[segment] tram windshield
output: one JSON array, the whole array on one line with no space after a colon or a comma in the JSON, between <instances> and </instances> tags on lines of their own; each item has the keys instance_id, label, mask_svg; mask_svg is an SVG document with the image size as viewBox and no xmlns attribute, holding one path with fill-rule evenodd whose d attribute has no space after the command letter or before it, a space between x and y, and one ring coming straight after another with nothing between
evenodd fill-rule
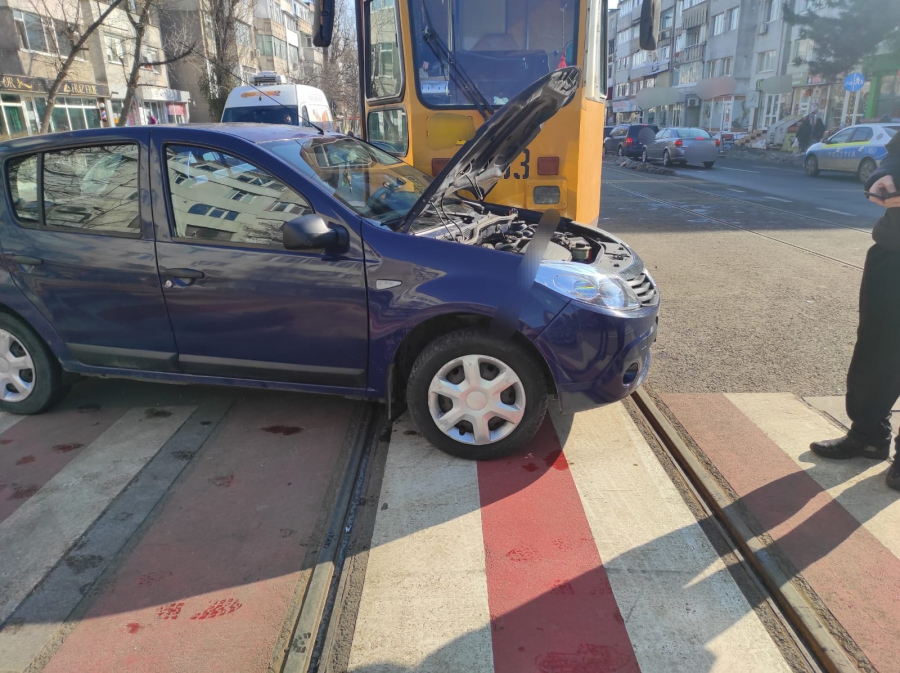
<instances>
[{"instance_id":1,"label":"tram windshield","mask_svg":"<svg viewBox=\"0 0 900 673\"><path fill-rule=\"evenodd\" d=\"M578 0L409 0L412 19L412 39L416 70L416 85L421 100L430 107L473 107L464 90L459 88L445 58L446 51L492 106L501 106L535 80L553 70L575 64Z\"/></svg>"}]
</instances>

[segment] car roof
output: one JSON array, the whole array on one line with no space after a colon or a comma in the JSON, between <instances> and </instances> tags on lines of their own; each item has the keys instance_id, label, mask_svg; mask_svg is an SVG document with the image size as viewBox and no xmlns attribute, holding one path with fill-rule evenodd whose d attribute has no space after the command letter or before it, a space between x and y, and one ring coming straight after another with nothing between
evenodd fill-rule
<instances>
[{"instance_id":1,"label":"car roof","mask_svg":"<svg viewBox=\"0 0 900 673\"><path fill-rule=\"evenodd\" d=\"M168 130L183 129L215 132L239 138L255 144L290 139L301 139L320 136L315 128L276 124L237 123L206 123L204 124L189 124L115 127L62 132L22 137L0 143L0 151L11 152L26 148L36 150L59 143L102 140L106 137L114 137L120 139L139 130L150 130L155 133L164 133ZM325 132L329 136L340 136L340 134Z\"/></svg>"}]
</instances>

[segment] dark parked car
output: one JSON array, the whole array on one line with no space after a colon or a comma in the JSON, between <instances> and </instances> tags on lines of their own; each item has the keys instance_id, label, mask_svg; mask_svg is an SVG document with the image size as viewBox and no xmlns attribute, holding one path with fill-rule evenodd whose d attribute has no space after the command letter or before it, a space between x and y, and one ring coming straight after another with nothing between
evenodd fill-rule
<instances>
[{"instance_id":1,"label":"dark parked car","mask_svg":"<svg viewBox=\"0 0 900 673\"><path fill-rule=\"evenodd\" d=\"M615 127L613 126L605 126L604 129L604 139L607 138Z\"/></svg>"},{"instance_id":2,"label":"dark parked car","mask_svg":"<svg viewBox=\"0 0 900 673\"><path fill-rule=\"evenodd\" d=\"M0 410L39 414L65 393L69 373L272 388L365 397L386 402L393 417L406 406L423 434L440 449L464 458L489 459L511 452L535 435L552 395L567 413L621 400L644 381L657 328L658 294L639 257L626 244L606 232L547 214L489 204L484 197L549 118L572 98L579 70L567 67L543 77L493 116L434 179L359 139L307 129L276 125L147 126L89 130L19 139L0 144L3 208L0 212ZM523 277L522 263L533 256L535 273ZM480 195L478 200L454 196L461 189Z\"/></svg>"},{"instance_id":3,"label":"dark parked car","mask_svg":"<svg viewBox=\"0 0 900 673\"><path fill-rule=\"evenodd\" d=\"M651 144L659 130L658 126L649 124L621 124L616 126L604 140L604 153L613 153L624 157L640 158L645 145Z\"/></svg>"}]
</instances>

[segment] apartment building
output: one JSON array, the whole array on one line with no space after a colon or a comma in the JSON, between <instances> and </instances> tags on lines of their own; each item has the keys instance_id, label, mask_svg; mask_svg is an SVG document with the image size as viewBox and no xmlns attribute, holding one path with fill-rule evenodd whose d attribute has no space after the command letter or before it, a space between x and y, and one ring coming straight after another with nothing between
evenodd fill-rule
<instances>
[{"instance_id":1,"label":"apartment building","mask_svg":"<svg viewBox=\"0 0 900 673\"><path fill-rule=\"evenodd\" d=\"M861 65L868 81L860 93L845 92L842 83L811 74L805 62L812 56L813 44L800 36L800 28L784 21L783 0L672 0L662 5L662 33L655 53L641 52L637 42L640 0L623 0L609 16L609 36L615 36L615 50L610 82L612 120L704 127L714 133L723 130L765 130L781 122L813 114L822 118L828 129L865 118L900 115L900 54L878 54ZM823 0L790 0L797 13L831 11ZM671 91L657 96L637 95L648 87L670 87ZM640 101L667 101L665 105L643 108Z\"/></svg>"},{"instance_id":2,"label":"apartment building","mask_svg":"<svg viewBox=\"0 0 900 673\"><path fill-rule=\"evenodd\" d=\"M59 72L61 61L71 53L73 43L69 37L72 26L92 23L103 6L87 3L78 5L76 0L60 0L54 3L35 0L0 0L0 138L38 133L46 105L47 91ZM51 118L51 130L60 131L113 125L123 113L126 83L136 48L133 31L123 9L115 9L100 30L94 33L77 56L65 80ZM133 106L128 113L129 123L148 123L151 114L159 121L188 121L187 92L169 89L166 65L142 68ZM141 52L147 61L158 61L163 52L158 22L154 16L144 36Z\"/></svg>"}]
</instances>

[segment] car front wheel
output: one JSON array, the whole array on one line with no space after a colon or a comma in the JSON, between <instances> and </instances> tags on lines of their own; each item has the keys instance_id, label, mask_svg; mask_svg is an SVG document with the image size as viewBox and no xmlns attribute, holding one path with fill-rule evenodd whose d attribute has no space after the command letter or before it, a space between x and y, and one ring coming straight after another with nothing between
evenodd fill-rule
<instances>
[{"instance_id":1,"label":"car front wheel","mask_svg":"<svg viewBox=\"0 0 900 673\"><path fill-rule=\"evenodd\" d=\"M814 177L818 176L819 172L819 168L817 158L813 155L809 155L806 159L804 165L805 172L807 176Z\"/></svg>"},{"instance_id":2,"label":"car front wheel","mask_svg":"<svg viewBox=\"0 0 900 673\"><path fill-rule=\"evenodd\" d=\"M0 314L0 410L17 414L38 414L52 406L65 392L60 364L40 338L21 319L5 314Z\"/></svg>"},{"instance_id":3,"label":"car front wheel","mask_svg":"<svg viewBox=\"0 0 900 673\"><path fill-rule=\"evenodd\" d=\"M857 175L861 183L866 183L874 171L877 170L877 165L873 159L869 158L864 158L859 166Z\"/></svg>"},{"instance_id":4,"label":"car front wheel","mask_svg":"<svg viewBox=\"0 0 900 673\"><path fill-rule=\"evenodd\" d=\"M648 163L649 161L647 150L645 147L642 151L641 157L641 161L644 163Z\"/></svg>"},{"instance_id":5,"label":"car front wheel","mask_svg":"<svg viewBox=\"0 0 900 673\"><path fill-rule=\"evenodd\" d=\"M703 162L704 167L708 169L713 168L715 162L713 161L705 161L707 162Z\"/></svg>"},{"instance_id":6,"label":"car front wheel","mask_svg":"<svg viewBox=\"0 0 900 673\"><path fill-rule=\"evenodd\" d=\"M487 460L503 457L519 449L534 437L546 413L548 396L542 371L531 355L515 342L495 339L478 330L462 330L434 339L418 356L409 375L406 397L411 416L424 437L440 450L457 457L476 460Z\"/></svg>"},{"instance_id":7,"label":"car front wheel","mask_svg":"<svg viewBox=\"0 0 900 673\"><path fill-rule=\"evenodd\" d=\"M668 150L665 150L663 156L663 165L666 167L671 167L672 163L670 155Z\"/></svg>"}]
</instances>

